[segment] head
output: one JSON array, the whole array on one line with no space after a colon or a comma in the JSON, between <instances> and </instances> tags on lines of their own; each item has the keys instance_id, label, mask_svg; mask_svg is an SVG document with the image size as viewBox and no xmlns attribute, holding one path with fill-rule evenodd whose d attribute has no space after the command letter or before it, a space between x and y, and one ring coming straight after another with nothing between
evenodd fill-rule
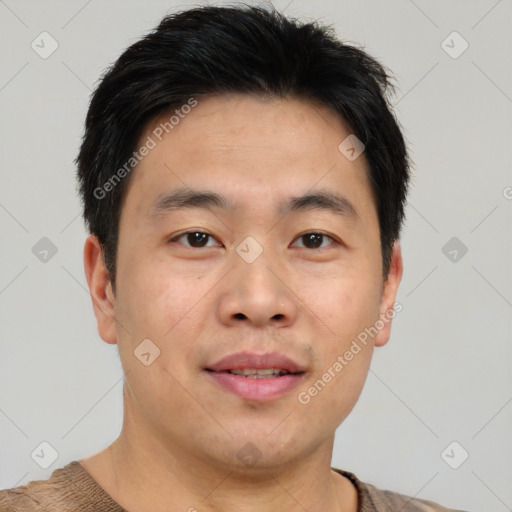
<instances>
[{"instance_id":1,"label":"head","mask_svg":"<svg viewBox=\"0 0 512 512\"><path fill-rule=\"evenodd\" d=\"M387 71L364 51L339 41L331 29L315 23L302 23L258 7L207 7L171 14L155 30L128 48L102 78L91 99L83 142L76 162L85 219L90 234L83 254L100 335L107 343L117 343L125 372L131 411L155 436L205 460L231 464L247 441L260 448L262 465L281 463L312 452L327 441L355 404L366 379L373 347L385 344L389 338L392 310L402 271L399 241L409 176L409 163L403 136L386 98L392 88ZM244 398L224 388L212 375L216 362L235 352L282 353L293 359L301 372L294 388L275 398ZM145 339L144 351L160 355L146 367L135 354ZM383 324L355 348L353 342L380 320ZM283 422L292 407L297 413Z\"/></svg>"}]
</instances>

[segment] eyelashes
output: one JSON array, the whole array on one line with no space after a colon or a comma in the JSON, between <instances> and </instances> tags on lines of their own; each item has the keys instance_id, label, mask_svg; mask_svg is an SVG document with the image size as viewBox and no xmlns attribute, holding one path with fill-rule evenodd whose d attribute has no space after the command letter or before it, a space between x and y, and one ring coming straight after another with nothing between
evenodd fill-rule
<instances>
[{"instance_id":1,"label":"eyelashes","mask_svg":"<svg viewBox=\"0 0 512 512\"><path fill-rule=\"evenodd\" d=\"M325 249L333 245L337 245L338 243L333 237L323 232L311 231L298 235L293 241L299 240L306 241L302 248L313 250L318 250ZM187 242L192 244L185 247L196 249L215 247L210 245L201 245L210 238L215 239L212 235L206 232L198 230L193 230L181 233L169 239L169 242L181 243L179 241L184 238ZM332 243L325 247L321 247L325 239L331 240ZM307 247L308 243L312 245L312 247ZM320 247L317 245L320 240Z\"/></svg>"}]
</instances>

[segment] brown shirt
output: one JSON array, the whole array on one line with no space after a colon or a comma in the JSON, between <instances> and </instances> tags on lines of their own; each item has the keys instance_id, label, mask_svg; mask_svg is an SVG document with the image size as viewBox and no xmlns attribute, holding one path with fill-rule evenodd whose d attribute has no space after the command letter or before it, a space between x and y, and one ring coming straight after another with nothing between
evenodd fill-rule
<instances>
[{"instance_id":1,"label":"brown shirt","mask_svg":"<svg viewBox=\"0 0 512 512\"><path fill-rule=\"evenodd\" d=\"M0 491L0 512L126 512L93 478L78 461L73 461L62 468L54 470L48 480L32 481L24 485L14 488ZM465 512L445 508L430 501L416 499L388 491L380 490L369 484L362 483L351 473L334 468L337 472L350 479L356 487L359 498L358 512Z\"/></svg>"}]
</instances>

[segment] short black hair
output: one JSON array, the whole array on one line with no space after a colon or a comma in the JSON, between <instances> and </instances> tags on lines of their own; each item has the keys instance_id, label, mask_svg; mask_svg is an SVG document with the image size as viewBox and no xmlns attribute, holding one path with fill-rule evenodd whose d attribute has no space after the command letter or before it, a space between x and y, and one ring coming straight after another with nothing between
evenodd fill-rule
<instances>
[{"instance_id":1,"label":"short black hair","mask_svg":"<svg viewBox=\"0 0 512 512\"><path fill-rule=\"evenodd\" d=\"M369 176L378 213L384 278L388 276L393 243L398 240L404 217L404 209L410 173L410 162L403 136L389 101L389 91L394 92L391 73L363 49L339 40L331 26L288 18L274 8L258 7L242 4L237 6L201 6L167 15L155 29L125 50L115 63L104 73L92 96L86 118L84 135L76 163L84 219L89 232L98 237L111 283L115 291L117 241L123 195L137 162L133 156L142 131L155 118L207 95L229 93L255 94L279 98L292 97L324 105L341 117L365 147L364 155L370 170Z\"/></svg>"}]
</instances>

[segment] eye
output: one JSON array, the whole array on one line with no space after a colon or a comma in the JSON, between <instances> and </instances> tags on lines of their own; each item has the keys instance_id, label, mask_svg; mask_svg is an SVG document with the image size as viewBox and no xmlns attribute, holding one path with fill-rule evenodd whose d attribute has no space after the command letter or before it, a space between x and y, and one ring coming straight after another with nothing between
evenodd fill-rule
<instances>
[{"instance_id":1,"label":"eye","mask_svg":"<svg viewBox=\"0 0 512 512\"><path fill-rule=\"evenodd\" d=\"M210 234L200 231L188 231L178 235L169 240L169 242L178 242L184 238L191 248L196 248L213 247L207 245L208 239L213 238ZM303 248L310 249L320 249L325 247L321 247L323 242L328 239L336 243L336 241L330 236L320 232L308 232L310 233L305 233L296 238L296 240L302 240L304 244Z\"/></svg>"},{"instance_id":2,"label":"eye","mask_svg":"<svg viewBox=\"0 0 512 512\"><path fill-rule=\"evenodd\" d=\"M311 232L309 233L305 233L298 236L296 240L303 240L305 244L307 249L313 249L326 248L324 247L318 247L321 245L325 238L329 239L335 243L337 243L332 237L323 233L317 232Z\"/></svg>"},{"instance_id":3,"label":"eye","mask_svg":"<svg viewBox=\"0 0 512 512\"><path fill-rule=\"evenodd\" d=\"M207 233L199 231L188 231L190 232L185 232L178 235L169 240L169 242L176 242L184 238L190 245L189 247L195 248L199 248L208 247L205 243L208 239L213 237Z\"/></svg>"}]
</instances>

